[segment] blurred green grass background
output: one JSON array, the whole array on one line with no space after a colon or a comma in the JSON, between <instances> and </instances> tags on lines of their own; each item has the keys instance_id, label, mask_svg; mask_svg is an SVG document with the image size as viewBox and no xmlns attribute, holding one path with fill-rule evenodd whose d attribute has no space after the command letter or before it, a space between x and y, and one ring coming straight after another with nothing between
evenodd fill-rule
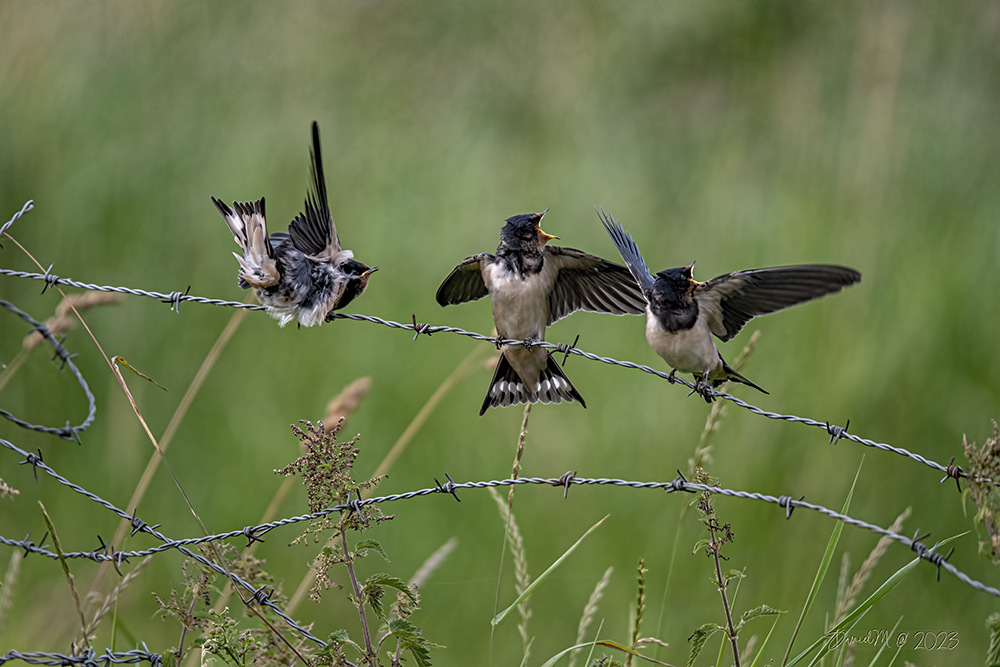
<instances>
[{"instance_id":1,"label":"blurred green grass background","mask_svg":"<svg viewBox=\"0 0 1000 667\"><path fill-rule=\"evenodd\" d=\"M551 207L544 226L567 246L617 258L591 207L604 206L633 233L653 271L697 261L696 277L785 263L832 262L859 268L864 282L839 295L755 322L722 352L732 359L756 328L763 335L745 374L772 393L735 392L763 408L851 425L851 431L946 462L961 453L962 434L981 443L1000 414L1000 267L999 6L992 3L574 3L68 3L10 1L0 4L0 212L4 221L29 198L37 204L10 232L58 275L96 283L240 299L231 235L208 199L267 199L271 229L282 229L301 207L308 179L308 123L320 122L331 206L343 243L380 270L349 311L491 331L487 301L441 310L433 292L460 258L495 248L504 217ZM255 524L281 480L270 473L298 455L288 423L321 418L327 401L354 378L371 376L373 388L346 428L362 434L358 476L370 474L433 391L478 342L441 334L415 342L404 332L345 320L303 331L251 313L222 355L167 454L210 531ZM686 639L700 624L723 619L707 558L690 550L702 531L692 514L681 527L678 563L665 608L661 599L683 497L611 488L521 488L514 501L534 577L606 512L611 517L532 598L532 665L573 643L581 609L606 566L616 569L601 609L604 636L626 642L636 560L646 558L649 603L643 630L672 644L659 655L676 664L687 659ZM907 534L919 528L938 539L973 528L958 494L927 467L846 442L830 447L822 431L766 420L731 407L713 442L711 471L724 485L840 507L864 455L851 514L884 526L912 505ZM703 401L648 375L573 358L566 370L590 406L540 406L532 412L521 476L579 475L667 481L687 466L709 411ZM363 575L385 570L406 578L442 543L457 535L459 548L423 589L423 609L412 619L439 648L435 665L485 664L503 529L486 492L464 492L461 502L434 496L382 508L397 517L369 534L384 544L393 563L363 562ZM232 311L184 303L179 316L152 300L134 297L86 316L101 344L169 388L167 394L135 378L131 383L153 432L159 435ZM788 522L775 507L719 498L716 508L736 533L728 566L746 571L736 611L765 603L787 611L769 648L784 648L833 524L801 510ZM125 505L152 450L112 375L85 332L75 330L66 341L98 398L98 419L78 446L0 424L0 434L109 501ZM457 481L508 477L522 414L519 408L476 414L490 375L484 367L450 393L379 488L386 493L422 488L448 471ZM999 603L926 565L865 618L864 627L959 631L959 648L939 655L903 654L916 663L974 664L989 645L983 620ZM35 501L44 499L67 549L90 550L116 530L112 516L3 455L0 475L22 494L1 504L0 534L13 538L45 532ZM59 565L33 556L24 561L0 649L65 650L78 624ZM39 350L0 395L0 406L30 420L57 425L86 414L79 387ZM163 554L126 593L118 611L126 631L159 652L176 644L180 628L157 617L153 596L181 585L180 554ZM548 338L665 369L643 340L643 320L578 313L551 328ZM138 514L173 537L200 532L162 467ZM287 546L296 530L270 533L259 554L291 593L317 547ZM357 614L336 590L298 613L321 637L342 626L358 634ZM60 298L34 281L1 278L0 295L43 320ZM998 580L972 533L958 540L951 562L982 581ZM517 664L522 653L514 621L495 634L494 663ZM27 329L8 313L0 318L0 360L9 363ZM875 543L873 534L847 529L841 543L855 569ZM833 572L801 636L815 638L836 594ZM883 579L914 555L895 544L875 572ZM36 270L14 244L4 242L0 266ZM78 561L72 571L85 589L98 566ZM280 515L302 514L305 495L297 488ZM500 606L513 600L513 575L506 571Z\"/></svg>"}]
</instances>

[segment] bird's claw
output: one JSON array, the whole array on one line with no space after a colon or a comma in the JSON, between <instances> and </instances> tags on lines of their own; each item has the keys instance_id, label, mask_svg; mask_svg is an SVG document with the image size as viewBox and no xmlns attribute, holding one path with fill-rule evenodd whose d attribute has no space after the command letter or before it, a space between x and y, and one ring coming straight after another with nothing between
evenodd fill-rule
<instances>
[{"instance_id":1,"label":"bird's claw","mask_svg":"<svg viewBox=\"0 0 1000 667\"><path fill-rule=\"evenodd\" d=\"M667 378L668 382L671 384L675 384L676 382L676 369L672 369Z\"/></svg>"},{"instance_id":2,"label":"bird's claw","mask_svg":"<svg viewBox=\"0 0 1000 667\"><path fill-rule=\"evenodd\" d=\"M500 350L502 348L503 344L502 342L504 338L503 336L498 334L495 339L494 342L495 345L497 350Z\"/></svg>"},{"instance_id":3,"label":"bird's claw","mask_svg":"<svg viewBox=\"0 0 1000 667\"><path fill-rule=\"evenodd\" d=\"M704 398L707 403L712 403L715 398L714 392L712 391L711 384L708 378L708 374L706 373L697 377L694 387L688 395L689 396L696 393Z\"/></svg>"}]
</instances>

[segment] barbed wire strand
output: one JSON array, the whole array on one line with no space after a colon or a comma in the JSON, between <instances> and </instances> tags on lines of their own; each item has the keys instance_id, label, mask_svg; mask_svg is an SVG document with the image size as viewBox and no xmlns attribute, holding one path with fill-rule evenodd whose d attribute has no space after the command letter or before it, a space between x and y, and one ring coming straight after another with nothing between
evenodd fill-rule
<instances>
[{"instance_id":1,"label":"barbed wire strand","mask_svg":"<svg viewBox=\"0 0 1000 667\"><path fill-rule=\"evenodd\" d=\"M79 655L66 655L57 653L35 652L24 653L15 650L11 650L0 656L0 664L15 660L20 660L31 664L57 666L64 666L81 665L85 667L110 667L111 663L120 664L132 664L142 662L150 662L153 667L162 667L162 655L150 652L146 649L113 653L107 648L103 654L98 654L93 648L89 647Z\"/></svg>"},{"instance_id":2,"label":"barbed wire strand","mask_svg":"<svg viewBox=\"0 0 1000 667\"><path fill-rule=\"evenodd\" d=\"M0 228L0 237L25 213L34 209L33 200L28 200L24 205L21 210L14 214L11 219ZM3 248L2 244L0 244L0 248Z\"/></svg>"},{"instance_id":3,"label":"barbed wire strand","mask_svg":"<svg viewBox=\"0 0 1000 667\"><path fill-rule=\"evenodd\" d=\"M91 552L63 552L65 558L88 558L95 561L142 557L171 549L177 549L190 556L186 546L245 536L251 542L277 527L318 519L333 513L348 511L359 512L366 506L442 493L455 495L458 489L474 489L522 484L540 484L557 486L566 489L571 485L609 485L628 488L661 489L670 494L677 491L703 492L776 504L785 510L788 519L795 508L805 508L854 526L888 537L905 545L939 568L943 568L974 589L1000 598L1000 590L973 579L946 561L947 557L922 544L924 538L910 538L819 505L785 496L775 496L754 492L739 491L686 481L681 473L671 482L646 482L609 478L581 478L569 473L557 478L537 477L457 483L450 480L442 484L408 492L352 501L312 513L282 519L260 525L197 538L170 540L133 516L129 515L108 502L65 479L33 455L0 438L0 444L25 457L25 462L40 468L57 480L133 523L134 531L142 530L160 539L164 544L143 551L117 552L112 556L99 549ZM52 558L59 556L28 540L16 540L0 537L0 543L17 547ZM199 556L199 561L226 575L226 572ZM252 594L257 590L240 581Z\"/></svg>"},{"instance_id":4,"label":"barbed wire strand","mask_svg":"<svg viewBox=\"0 0 1000 667\"><path fill-rule=\"evenodd\" d=\"M54 349L54 358L60 359L64 367L68 367L77 380L84 392L88 402L88 415L80 425L72 426L67 422L65 427L58 428L48 427L32 424L16 417L8 411L0 409L0 415L21 427L27 429L56 435L67 440L75 440L78 444L82 444L79 437L79 433L87 428L93 423L96 413L96 400L86 381L72 359L76 355L69 353L61 341L56 338L43 323L39 322L6 300L0 299L0 306L4 307L13 312L32 325L34 331L39 332Z\"/></svg>"},{"instance_id":5,"label":"barbed wire strand","mask_svg":"<svg viewBox=\"0 0 1000 667\"><path fill-rule=\"evenodd\" d=\"M853 526L872 531L904 544L937 567L939 580L942 567L964 583L988 594L1000 597L1000 591L973 579L946 561L954 550L944 555L923 544L919 532L910 538L818 505L784 496L776 497L759 493L738 491L689 482L680 474L670 482L641 482L610 478L578 478L569 472L558 478L525 478L456 483L449 477L446 483L415 491L354 501L317 512L199 538L171 540L133 514L129 514L60 475L42 461L41 452L36 455L23 450L0 438L0 444L24 456L23 464L31 464L36 477L39 468L58 481L130 522L134 534L146 531L164 544L142 551L116 552L105 545L95 551L62 553L63 557L115 561L116 568L129 559L175 549L240 585L260 604L268 606L300 634L322 646L327 644L299 625L268 599L263 588L258 589L187 547L242 536L250 543L275 528L300 522L314 520L336 512L359 511L365 506L441 493L457 496L456 490L524 484L545 484L564 487L564 493L572 485L610 485L632 488L662 489L669 493L679 491L704 492L777 504L786 510L787 518L795 507L810 509ZM414 341L421 334L452 333L495 344L537 346L607 364L636 369L694 389L694 384L644 365L597 355L566 344L492 337L454 327L414 323L405 324L368 315L333 313L330 318L369 322L414 332ZM944 466L910 451L848 433L846 428L806 418L767 411L726 393L710 390L714 397L730 401L754 414L773 419L823 428L833 444L843 438L856 443L901 455L945 473L945 479L970 476L955 465ZM178 313L181 302L188 301L216 306L264 310L260 305L189 295L190 288L168 294L126 287L101 286L58 277L50 268L43 274L0 269L0 275L45 281L46 289L60 284L92 291L116 292L159 299ZM105 665L147 661L156 667L161 666L161 657L146 650L99 654L89 648L78 657L52 653L10 651L0 657L0 665L16 658L32 664L57 665ZM78 433L93 423L97 403L65 347L40 323L8 302L0 300L0 304L22 317L44 336L64 365L69 365L88 398L89 410L87 419L80 426L57 429L29 424L2 410L1 414L20 426L79 441ZM0 536L0 543L52 558L60 556L29 540L13 540ZM0 230L0 236L25 213L34 207L30 199Z\"/></svg>"},{"instance_id":6,"label":"barbed wire strand","mask_svg":"<svg viewBox=\"0 0 1000 667\"><path fill-rule=\"evenodd\" d=\"M43 461L41 455L25 451L4 439L0 438L1 445L25 457L21 464L30 464L36 472L40 469L67 487L102 506L132 524L132 536L139 532L145 532L165 543L176 542L156 530L160 524L151 526L135 515L135 510L131 515L104 499L63 477ZM229 578L248 592L257 602L270 608L303 636L322 646L327 645L296 622L263 594L263 588L258 589L209 559L188 549L181 544L174 548L220 574ZM128 562L128 552L111 552L105 544L101 548L77 557L86 557L97 562L108 560L114 562L118 568L123 561ZM1 543L25 548L26 553L40 553L47 556L51 553L37 546L26 538L23 544L16 544L11 540L2 537ZM185 544L198 544L188 540Z\"/></svg>"},{"instance_id":7,"label":"barbed wire strand","mask_svg":"<svg viewBox=\"0 0 1000 667\"><path fill-rule=\"evenodd\" d=\"M393 328L414 332L416 338L421 334L450 333L500 345L522 345L546 348L566 355L570 354L610 365L639 370L694 390L695 383L679 377L671 378L669 374L645 365L602 356L582 350L572 345L551 342L511 339L489 336L455 327L417 323L402 323L369 315L338 313L332 313L329 318L369 322ZM713 397L723 399L762 417L820 428L827 432L833 445L843 439L908 458L945 474L942 481L970 477L960 466L946 466L906 449L879 442L850 433L843 427L823 421L765 410L727 393L709 389ZM87 290L122 293L156 299L166 303L177 313L181 302L192 302L223 307L242 308L252 310L266 310L261 305L203 297L178 291L163 293L132 288L97 285L59 277L49 272L42 274L0 268L0 275L45 281L50 284L65 285ZM992 483L990 479L979 476L974 481Z\"/></svg>"}]
</instances>

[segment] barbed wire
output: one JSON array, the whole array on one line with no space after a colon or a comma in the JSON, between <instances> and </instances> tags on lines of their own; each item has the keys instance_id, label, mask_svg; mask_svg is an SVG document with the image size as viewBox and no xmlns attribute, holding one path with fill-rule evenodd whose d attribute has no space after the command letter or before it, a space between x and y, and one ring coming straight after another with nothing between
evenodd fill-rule
<instances>
[{"instance_id":1,"label":"barbed wire","mask_svg":"<svg viewBox=\"0 0 1000 667\"><path fill-rule=\"evenodd\" d=\"M132 527L131 536L144 531L164 543L176 542L156 530L160 524L151 526L135 515L135 510L131 515L108 501L65 478L44 462L40 452L36 454L25 451L6 440L0 438L0 445L18 453L26 458L20 464L30 464L35 472L40 469L67 487L97 503L131 523ZM270 608L303 636L322 646L327 645L296 622L275 604L269 600L263 588L255 588L230 571L207 558L188 549L181 544L169 548L175 548L182 553L220 574L229 578L244 589L259 603ZM112 561L118 570L123 562L127 563L129 556L124 552L115 552L111 546L102 544L101 549L86 553L86 557L97 562L105 560ZM3 544L25 548L26 553L40 553L47 556L58 555L43 549L26 538L22 541L0 538Z\"/></svg>"},{"instance_id":2,"label":"barbed wire","mask_svg":"<svg viewBox=\"0 0 1000 667\"><path fill-rule=\"evenodd\" d=\"M247 592L249 599L270 608L294 630L320 646L327 645L297 623L271 601L263 586L258 590L222 566L187 547L241 537L247 538L247 546L276 528L344 512L358 512L371 505L445 493L458 499L457 490L530 484L562 486L565 498L571 485L606 485L691 493L706 492L722 496L761 501L783 507L788 519L795 508L808 509L853 526L874 532L903 544L936 567L939 581L941 568L975 589L1000 598L1000 590L977 581L947 561L955 550L938 554L939 543L929 547L922 542L929 536L916 532L912 538L801 499L728 489L687 481L681 473L670 482L645 482L611 478L588 478L569 473L553 478L536 477L455 483L449 476L446 483L408 492L352 501L316 512L202 537L173 540L135 515L125 511L58 474L42 460L42 454L29 453L0 438L1 445L25 457L21 464L32 466L36 482L38 468L66 486L130 522L133 534L147 532L162 543L146 550L118 551L101 541L100 548L87 552L52 552L44 547L45 538L37 545L27 536L21 541L0 536L0 543L51 558L86 558L97 562L112 561L120 575L120 566L131 558L175 550L228 578ZM570 354L606 364L636 369L693 389L695 384L641 364L597 355L567 344L493 337L455 327L418 323L414 315L412 325L367 315L335 313L330 318L369 322L414 333L414 341L420 334L451 333L494 344L538 346L564 354L563 364ZM756 415L825 429L834 445L840 438L900 455L945 473L941 481L971 477L958 466L940 464L905 449L863 438L847 432L850 421L843 427L803 417L766 411L727 393L711 390L711 396L730 401ZM264 306L191 295L189 290L164 293L125 287L101 286L55 276L51 265L43 274L0 269L0 275L44 281L43 293L50 287L64 285L92 291L115 292L158 299L178 313L181 301L262 311ZM9 651L0 657L0 664L16 659L37 665L78 665L110 667L112 663L150 662L154 667L161 667L161 656L144 650L99 654L90 647L83 654L70 656L54 653ZM0 304L23 318L50 343L64 366L68 365L88 397L89 413L82 425L53 428L29 424L0 409L0 414L22 427L80 441L78 433L93 424L97 402L65 347L45 326L7 301L0 300ZM34 205L30 200L0 230L0 235ZM991 483L988 478L974 477L975 481Z\"/></svg>"},{"instance_id":3,"label":"barbed wire","mask_svg":"<svg viewBox=\"0 0 1000 667\"><path fill-rule=\"evenodd\" d=\"M116 653L107 648L104 653L99 654L92 648L88 648L79 655L66 655L57 653L35 652L24 653L15 650L11 650L0 656L0 665L13 660L20 660L31 664L61 666L81 665L85 667L108 667L112 664L132 664L142 662L149 662L154 667L162 667L162 658L160 654L151 653L145 648Z\"/></svg>"},{"instance_id":4,"label":"barbed wire","mask_svg":"<svg viewBox=\"0 0 1000 667\"><path fill-rule=\"evenodd\" d=\"M21 210L14 214L11 219L0 228L0 237L25 213L33 209L33 200L28 200L23 206ZM0 244L0 248L3 248L2 244Z\"/></svg>"},{"instance_id":5,"label":"barbed wire","mask_svg":"<svg viewBox=\"0 0 1000 667\"><path fill-rule=\"evenodd\" d=\"M36 456L0 438L0 444L26 457L22 462L40 468L62 483L133 523L133 535L138 531L148 532L165 543L147 550L109 553L104 548L88 552L62 552L64 558L86 558L96 561L111 560L117 563L132 557L143 557L175 548L188 555L193 554L185 547L244 536L248 541L247 546L275 528L300 522L313 520L344 511L360 513L367 506L437 494L452 494L458 501L457 490L529 484L551 485L564 488L564 496L571 485L609 485L621 487L664 490L668 493L679 492L707 492L723 496L755 500L775 504L784 509L788 519L795 508L805 508L854 526L882 535L899 542L914 550L919 557L937 566L939 572L943 568L974 589L1000 598L1000 590L973 579L946 561L952 554L942 555L921 542L929 536L919 537L919 532L910 538L881 527L802 499L729 489L687 481L681 473L670 482L647 482L610 478L596 478L576 477L572 472L553 478L535 477L456 483L447 475L447 482L409 492L355 500L311 513L207 536L171 541L133 515L128 514L59 475ZM37 553L54 559L60 556L28 540L13 540L0 536L0 543L25 549L26 553ZM197 557L199 561L236 580L253 594L256 590L203 558Z\"/></svg>"},{"instance_id":6,"label":"barbed wire","mask_svg":"<svg viewBox=\"0 0 1000 667\"><path fill-rule=\"evenodd\" d=\"M332 313L329 318L369 322L397 329L414 332L414 341L420 334L450 333L498 345L517 345L541 347L566 355L573 355L610 365L639 370L693 390L696 384L687 380L635 362L619 360L590 353L568 344L488 336L456 327L418 323L414 315L413 323L402 323L368 315L340 313ZM959 466L941 464L909 450L858 436L847 431L850 421L843 427L824 421L765 410L727 393L708 388L713 397L729 401L754 414L770 419L802 424L823 429L830 437L830 443L834 444L843 439L908 458L945 474L941 481L971 477ZM266 310L260 305L203 297L177 291L166 293L124 287L102 286L59 277L51 273L51 265L45 274L10 270L0 268L0 275L46 281L47 285L65 285L87 290L122 293L157 299L167 304L179 314L179 303L188 301L203 304L252 310ZM988 478L976 476L973 481L992 483Z\"/></svg>"},{"instance_id":7,"label":"barbed wire","mask_svg":"<svg viewBox=\"0 0 1000 667\"><path fill-rule=\"evenodd\" d=\"M80 425L71 426L68 419L65 427L58 428L36 425L20 419L6 410L0 409L0 415L6 418L22 428L56 435L66 440L75 440L77 444L81 444L79 433L87 428L93 423L96 413L96 400L86 381L72 359L75 355L68 352L63 343L56 338L43 323L39 322L23 311L8 301L0 299L0 306L4 307L13 312L32 325L34 331L39 332L54 349L53 359L57 358L61 360L63 367L68 367L75 377L83 390L88 402L88 415Z\"/></svg>"}]
</instances>

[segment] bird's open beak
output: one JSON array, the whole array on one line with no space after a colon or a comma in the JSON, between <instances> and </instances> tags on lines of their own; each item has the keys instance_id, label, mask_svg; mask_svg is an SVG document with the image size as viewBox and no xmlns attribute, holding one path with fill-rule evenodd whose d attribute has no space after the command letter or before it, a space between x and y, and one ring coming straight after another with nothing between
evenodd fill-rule
<instances>
[{"instance_id":1,"label":"bird's open beak","mask_svg":"<svg viewBox=\"0 0 1000 667\"><path fill-rule=\"evenodd\" d=\"M543 247L548 241L555 239L559 239L558 236L548 234L540 228L540 222L544 215L551 209L546 209L537 215L537 221L540 240Z\"/></svg>"}]
</instances>

